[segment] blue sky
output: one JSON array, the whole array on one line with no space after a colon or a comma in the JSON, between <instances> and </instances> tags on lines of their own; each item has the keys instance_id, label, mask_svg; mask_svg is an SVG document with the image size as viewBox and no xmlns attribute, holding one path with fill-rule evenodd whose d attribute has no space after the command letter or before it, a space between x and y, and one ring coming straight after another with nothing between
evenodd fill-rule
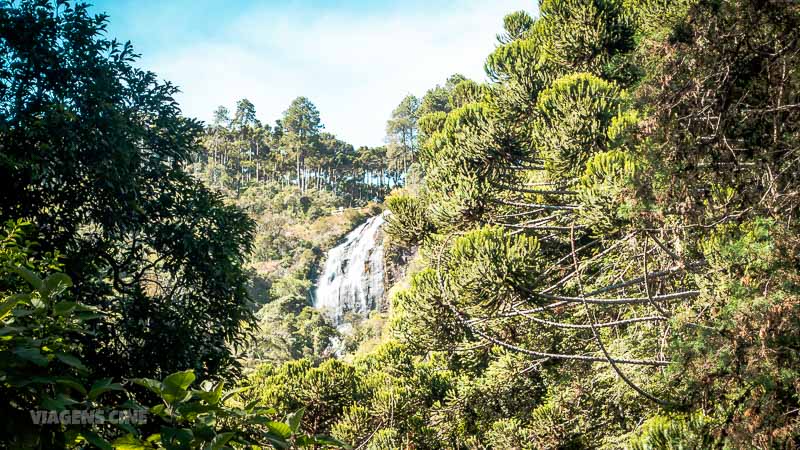
<instances>
[{"instance_id":1,"label":"blue sky","mask_svg":"<svg viewBox=\"0 0 800 450\"><path fill-rule=\"evenodd\" d=\"M495 45L495 35L501 31L504 14L522 9L535 13L536 0L265 0L95 0L93 10L110 14L109 34L121 40L130 40L142 58L137 64L182 87L178 99L186 115L208 121L217 105L224 105L231 109L239 98L248 98L256 105L258 118L272 124L296 96L306 96L319 107L326 130L355 145L381 145L384 140L385 123L393 109L406 94L423 95L425 91L457 72L477 80L484 80L483 61Z\"/></svg>"}]
</instances>

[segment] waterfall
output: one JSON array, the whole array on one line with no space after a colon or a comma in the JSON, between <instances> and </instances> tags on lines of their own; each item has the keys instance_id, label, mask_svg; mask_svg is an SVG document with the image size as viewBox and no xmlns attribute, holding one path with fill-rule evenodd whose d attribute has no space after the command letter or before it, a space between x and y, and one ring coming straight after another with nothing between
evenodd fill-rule
<instances>
[{"instance_id":1,"label":"waterfall","mask_svg":"<svg viewBox=\"0 0 800 450\"><path fill-rule=\"evenodd\" d=\"M347 234L343 242L329 251L324 268L319 278L314 297L314 306L329 315L340 331L350 327L344 321L344 317L347 312L353 312L365 317L376 308L384 293L384 277L383 244L377 242L380 229L384 222L386 212L369 219Z\"/></svg>"}]
</instances>

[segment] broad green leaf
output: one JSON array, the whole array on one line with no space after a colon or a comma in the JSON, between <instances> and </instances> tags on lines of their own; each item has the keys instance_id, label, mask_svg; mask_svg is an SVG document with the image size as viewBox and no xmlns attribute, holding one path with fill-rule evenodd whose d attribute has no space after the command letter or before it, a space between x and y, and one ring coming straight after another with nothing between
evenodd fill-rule
<instances>
[{"instance_id":1,"label":"broad green leaf","mask_svg":"<svg viewBox=\"0 0 800 450\"><path fill-rule=\"evenodd\" d=\"M235 395L252 389L255 387L251 386L245 386L243 387L238 388L225 392L225 393L222 398L222 403L224 403Z\"/></svg>"},{"instance_id":2,"label":"broad green leaf","mask_svg":"<svg viewBox=\"0 0 800 450\"><path fill-rule=\"evenodd\" d=\"M0 328L0 336L4 336L12 334L16 334L21 331L26 330L26 328L24 327L2 327L4 328Z\"/></svg>"},{"instance_id":3,"label":"broad green leaf","mask_svg":"<svg viewBox=\"0 0 800 450\"><path fill-rule=\"evenodd\" d=\"M14 348L13 352L16 356L20 358L33 363L39 366L43 367L49 365L49 359L42 354L39 348L28 346L20 346Z\"/></svg>"},{"instance_id":4,"label":"broad green leaf","mask_svg":"<svg viewBox=\"0 0 800 450\"><path fill-rule=\"evenodd\" d=\"M56 353L55 355L58 360L68 365L77 369L83 373L87 373L88 370L84 364L78 358L73 355L65 353Z\"/></svg>"},{"instance_id":5,"label":"broad green leaf","mask_svg":"<svg viewBox=\"0 0 800 450\"><path fill-rule=\"evenodd\" d=\"M177 445L181 447L189 445L194 439L194 435L191 430L184 428L181 429L168 427L161 427L161 442L168 448L173 448Z\"/></svg>"},{"instance_id":6,"label":"broad green leaf","mask_svg":"<svg viewBox=\"0 0 800 450\"><path fill-rule=\"evenodd\" d=\"M217 418L215 414L206 414L198 418L198 422L210 427L214 427L215 426L217 422Z\"/></svg>"},{"instance_id":7,"label":"broad green leaf","mask_svg":"<svg viewBox=\"0 0 800 450\"><path fill-rule=\"evenodd\" d=\"M18 266L13 268L12 270L19 274L24 280L30 284L33 288L38 290L42 288L43 284L42 280L34 273L28 269L22 266Z\"/></svg>"},{"instance_id":8,"label":"broad green leaf","mask_svg":"<svg viewBox=\"0 0 800 450\"><path fill-rule=\"evenodd\" d=\"M10 384L16 387L22 387L26 386L30 384L51 384L51 385L56 383L56 377L52 377L34 376L36 377L31 377L19 382L11 382Z\"/></svg>"},{"instance_id":9,"label":"broad green leaf","mask_svg":"<svg viewBox=\"0 0 800 450\"><path fill-rule=\"evenodd\" d=\"M254 416L248 418L247 422L251 424L265 425L267 423L271 421L268 417L264 416Z\"/></svg>"},{"instance_id":10,"label":"broad green leaf","mask_svg":"<svg viewBox=\"0 0 800 450\"><path fill-rule=\"evenodd\" d=\"M129 434L116 439L112 444L113 448L117 450L146 450L147 448L143 443L132 434Z\"/></svg>"},{"instance_id":11,"label":"broad green leaf","mask_svg":"<svg viewBox=\"0 0 800 450\"><path fill-rule=\"evenodd\" d=\"M79 435L81 437L87 442L96 447L102 450L112 450L113 448L112 444L97 434L91 431L86 430L82 430Z\"/></svg>"},{"instance_id":12,"label":"broad green leaf","mask_svg":"<svg viewBox=\"0 0 800 450\"><path fill-rule=\"evenodd\" d=\"M189 391L172 387L165 386L161 394L162 398L169 404L173 404L186 402L192 398L192 393Z\"/></svg>"},{"instance_id":13,"label":"broad green leaf","mask_svg":"<svg viewBox=\"0 0 800 450\"><path fill-rule=\"evenodd\" d=\"M83 313L78 313L76 314L77 318L84 322L96 319L105 317L106 315L107 314L99 313L90 313L86 312L86 313L81 312Z\"/></svg>"},{"instance_id":14,"label":"broad green leaf","mask_svg":"<svg viewBox=\"0 0 800 450\"><path fill-rule=\"evenodd\" d=\"M192 420L201 414L206 413L214 409L214 407L209 405L202 404L199 402L194 401L178 404L177 409L178 413L189 420Z\"/></svg>"},{"instance_id":15,"label":"broad green leaf","mask_svg":"<svg viewBox=\"0 0 800 450\"><path fill-rule=\"evenodd\" d=\"M55 304L53 308L55 316L64 316L72 313L76 309L77 303L70 301L62 301Z\"/></svg>"},{"instance_id":16,"label":"broad green leaf","mask_svg":"<svg viewBox=\"0 0 800 450\"><path fill-rule=\"evenodd\" d=\"M295 438L294 443L296 447L303 448L310 447L315 444L314 441L313 437L307 436L299 436Z\"/></svg>"},{"instance_id":17,"label":"broad green leaf","mask_svg":"<svg viewBox=\"0 0 800 450\"><path fill-rule=\"evenodd\" d=\"M82 312L91 312L102 313L104 312L100 309L96 307L80 303L76 303L75 310L75 311Z\"/></svg>"},{"instance_id":18,"label":"broad green leaf","mask_svg":"<svg viewBox=\"0 0 800 450\"><path fill-rule=\"evenodd\" d=\"M128 399L119 405L118 405L120 409L135 409L144 410L148 409L134 400L130 399Z\"/></svg>"},{"instance_id":19,"label":"broad green leaf","mask_svg":"<svg viewBox=\"0 0 800 450\"><path fill-rule=\"evenodd\" d=\"M301 408L293 413L289 414L286 421L290 428L293 434L297 432L300 426L305 410L305 408Z\"/></svg>"},{"instance_id":20,"label":"broad green leaf","mask_svg":"<svg viewBox=\"0 0 800 450\"><path fill-rule=\"evenodd\" d=\"M145 378L138 378L130 380L135 384L139 385L146 388L152 392L157 394L161 396L163 392L163 386L161 382L156 380Z\"/></svg>"},{"instance_id":21,"label":"broad green leaf","mask_svg":"<svg viewBox=\"0 0 800 450\"><path fill-rule=\"evenodd\" d=\"M286 440L286 439L271 433L266 433L263 438L275 447L279 449L286 449L290 448L290 444Z\"/></svg>"},{"instance_id":22,"label":"broad green leaf","mask_svg":"<svg viewBox=\"0 0 800 450\"><path fill-rule=\"evenodd\" d=\"M113 379L107 378L109 379L103 379L96 381L91 387L88 396L90 400L94 400L103 393L111 391L124 391L124 387L118 383L113 383Z\"/></svg>"},{"instance_id":23,"label":"broad green leaf","mask_svg":"<svg viewBox=\"0 0 800 450\"><path fill-rule=\"evenodd\" d=\"M86 395L87 392L84 386L76 380L71 378L65 377L59 377L55 378L55 383L65 386L69 387L79 392L83 395Z\"/></svg>"},{"instance_id":24,"label":"broad green leaf","mask_svg":"<svg viewBox=\"0 0 800 450\"><path fill-rule=\"evenodd\" d=\"M18 304L23 301L30 301L30 294L16 294L8 297L3 300L0 304L0 320L4 319L13 308Z\"/></svg>"},{"instance_id":25,"label":"broad green leaf","mask_svg":"<svg viewBox=\"0 0 800 450\"><path fill-rule=\"evenodd\" d=\"M214 385L210 386L206 384L208 386L208 390L204 391L198 390L194 390L193 393L199 398L205 401L210 405L217 405L221 399L223 390L224 384L223 382L219 382Z\"/></svg>"},{"instance_id":26,"label":"broad green leaf","mask_svg":"<svg viewBox=\"0 0 800 450\"><path fill-rule=\"evenodd\" d=\"M216 432L214 428L208 424L199 424L193 428L193 432L197 439L204 441L210 441L216 436Z\"/></svg>"},{"instance_id":27,"label":"broad green leaf","mask_svg":"<svg viewBox=\"0 0 800 450\"><path fill-rule=\"evenodd\" d=\"M255 408L256 408L261 401L261 399L255 399L244 406L244 410L248 412L250 412Z\"/></svg>"},{"instance_id":28,"label":"broad green leaf","mask_svg":"<svg viewBox=\"0 0 800 450\"><path fill-rule=\"evenodd\" d=\"M44 300L42 296L34 296L36 297L31 297L30 302L31 306L33 306L35 310L43 310L46 308L47 304Z\"/></svg>"},{"instance_id":29,"label":"broad green leaf","mask_svg":"<svg viewBox=\"0 0 800 450\"><path fill-rule=\"evenodd\" d=\"M71 398L67 396L62 394L58 394L55 398L51 398L47 397L40 402L41 407L48 410L63 411L66 407L79 403Z\"/></svg>"},{"instance_id":30,"label":"broad green leaf","mask_svg":"<svg viewBox=\"0 0 800 450\"><path fill-rule=\"evenodd\" d=\"M35 311L34 309L26 308L19 308L11 310L14 317L19 318L25 317L30 315L34 313ZM33 302L33 300L30 301Z\"/></svg>"},{"instance_id":31,"label":"broad green leaf","mask_svg":"<svg viewBox=\"0 0 800 450\"><path fill-rule=\"evenodd\" d=\"M211 450L217 450L221 449L235 436L235 432L224 432L226 433L221 433L216 436L211 440L210 447Z\"/></svg>"},{"instance_id":32,"label":"broad green leaf","mask_svg":"<svg viewBox=\"0 0 800 450\"><path fill-rule=\"evenodd\" d=\"M277 410L275 408L269 407L270 408L264 407L257 407L253 409L252 413L255 414L269 416L273 416L277 414Z\"/></svg>"},{"instance_id":33,"label":"broad green leaf","mask_svg":"<svg viewBox=\"0 0 800 450\"><path fill-rule=\"evenodd\" d=\"M269 421L265 423L270 432L284 439L287 439L292 436L292 429L288 424L280 422L273 421Z\"/></svg>"},{"instance_id":34,"label":"broad green leaf","mask_svg":"<svg viewBox=\"0 0 800 450\"><path fill-rule=\"evenodd\" d=\"M140 434L137 430L132 424L124 422L119 422L112 424L116 427L130 434L135 435Z\"/></svg>"},{"instance_id":35,"label":"broad green leaf","mask_svg":"<svg viewBox=\"0 0 800 450\"><path fill-rule=\"evenodd\" d=\"M164 379L163 384L167 387L183 390L186 390L193 383L196 377L192 369L180 372L174 373L168 376Z\"/></svg>"},{"instance_id":36,"label":"broad green leaf","mask_svg":"<svg viewBox=\"0 0 800 450\"><path fill-rule=\"evenodd\" d=\"M313 443L317 445L324 445L338 447L348 449L353 448L348 444L344 442L338 440L332 437L324 435L316 435L313 439Z\"/></svg>"},{"instance_id":37,"label":"broad green leaf","mask_svg":"<svg viewBox=\"0 0 800 450\"><path fill-rule=\"evenodd\" d=\"M42 287L37 289L42 293L43 296L57 295L73 285L70 277L63 273L52 273L42 283Z\"/></svg>"}]
</instances>

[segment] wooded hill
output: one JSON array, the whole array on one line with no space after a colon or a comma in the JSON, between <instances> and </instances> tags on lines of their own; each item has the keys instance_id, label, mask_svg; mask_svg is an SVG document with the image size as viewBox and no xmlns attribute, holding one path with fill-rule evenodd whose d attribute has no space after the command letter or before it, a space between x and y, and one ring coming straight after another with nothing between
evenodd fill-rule
<instances>
[{"instance_id":1,"label":"wooded hill","mask_svg":"<svg viewBox=\"0 0 800 450\"><path fill-rule=\"evenodd\" d=\"M281 119L276 120L274 126L263 124L257 119L255 106L246 99L239 100L232 118L226 108L220 107L215 111L213 123L206 127L201 149L196 159L198 165L195 169L212 187L226 189L234 198L249 185L261 183L274 183L283 186L298 186L302 193L310 189L330 191L346 200L347 205L361 205L370 200L384 197L392 187L399 185L412 156L411 144L400 134L406 130L390 131L388 146L355 148L325 131L316 106L303 96L293 101Z\"/></svg>"}]
</instances>

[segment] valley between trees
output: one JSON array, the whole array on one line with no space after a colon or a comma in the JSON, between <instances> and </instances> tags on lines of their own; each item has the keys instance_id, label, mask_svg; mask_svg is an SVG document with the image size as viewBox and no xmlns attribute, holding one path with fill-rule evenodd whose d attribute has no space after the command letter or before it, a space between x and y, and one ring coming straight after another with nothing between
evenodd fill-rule
<instances>
[{"instance_id":1,"label":"valley between trees","mask_svg":"<svg viewBox=\"0 0 800 450\"><path fill-rule=\"evenodd\" d=\"M542 0L536 14L509 11L485 64L488 83L454 75L426 92L402 98L386 124L387 145L355 148L326 128L312 100L300 96L269 124L257 120L255 104L241 98L232 110L220 107L208 125L184 116L174 98L177 87L138 67L133 47L106 36L106 16L94 16L83 3L21 0L0 2L0 273L0 415L3 419L2 448L200 449L289 448L418 449L791 449L800 446L800 299L798 217L800 202L800 4L789 1ZM368 316L348 315L353 331L345 335L311 301L324 255L356 226L388 209L383 239L388 293ZM146 423L107 420L121 410L146 414ZM66 420L82 413L106 420Z\"/></svg>"}]
</instances>

